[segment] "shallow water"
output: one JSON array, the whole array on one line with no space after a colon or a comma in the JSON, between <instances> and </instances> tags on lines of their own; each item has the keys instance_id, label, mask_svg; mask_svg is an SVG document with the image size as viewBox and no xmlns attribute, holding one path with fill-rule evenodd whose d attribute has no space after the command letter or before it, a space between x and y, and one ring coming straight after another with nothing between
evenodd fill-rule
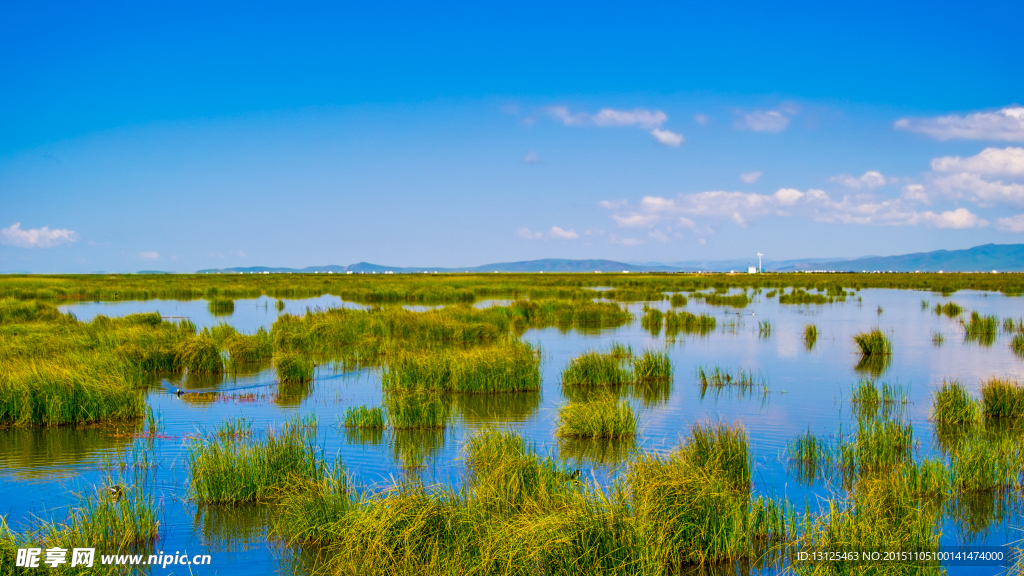
<instances>
[{"instance_id":1,"label":"shallow water","mask_svg":"<svg viewBox=\"0 0 1024 576\"><path fill-rule=\"evenodd\" d=\"M604 482L621 470L614 464L595 464L594 459L628 452L633 446L560 443L553 434L558 406L564 402L558 377L570 358L590 348L603 349L618 341L636 349L665 348L674 364L675 378L669 394L634 401L641 414L641 431L635 446L651 451L672 449L695 420L740 421L747 429L755 459L755 492L786 496L799 507L829 494L827 486L802 486L787 471L785 448L791 438L806 431L828 436L852 421L847 400L852 386L866 374L858 371L853 335L876 326L889 333L893 343L892 362L878 380L907 387L910 401L904 416L914 427L918 458L935 453L928 415L932 390L945 379L958 379L977 395L981 380L994 376L1020 377L1023 364L1008 348L1009 336L1000 333L991 347L964 341L958 322L921 308L921 302L957 302L968 312L1024 318L1024 298L964 291L947 298L937 294L894 290L863 290L843 303L805 306L781 305L762 296L742 310L710 306L691 298L686 311L716 315L719 327L707 336L653 336L641 327L642 303L629 304L638 321L620 328L596 331L529 330L522 339L542 346L542 391L538 394L454 397L456 424L442 433L394 433L358 436L338 426L338 416L347 406L382 403L380 369L348 370L340 366L318 366L313 385L295 390L279 390L273 369L217 378L172 377L156 378L147 400L162 422L162 436L150 442L157 464L152 485L161 511L157 551L213 554L212 574L274 573L292 568L291 552L266 542L267 510L260 507L197 507L189 501L185 448L191 436L216 428L225 419L245 416L257 430L279 425L294 414L317 414L320 424L319 439L327 456L340 458L365 487L384 487L404 473L403 461L422 461L424 481L457 484L461 475L460 447L472 431L489 422L503 421L544 449L574 458L575 465ZM17 530L35 518L62 518L75 493L105 482L104 462L128 458L134 446L150 444L117 427L99 426L83 429L0 430L0 511ZM275 299L237 300L231 316L213 316L204 301L147 301L61 305L84 321L100 314L112 316L155 311L166 317L189 317L199 328L227 321L243 333L269 327L278 316ZM943 543L1004 544L1020 539L1020 513L1015 503L979 503L971 529L949 520L944 526ZM698 365L757 371L769 381L769 393L744 396L730 391L702 397L694 375ZM285 313L302 314L308 309L361 306L328 297L285 301ZM819 326L819 338L812 350L803 345L803 327L810 322ZM990 574L993 568L949 568L954 574ZM768 338L759 334L758 321L769 320L774 328ZM933 332L944 334L944 344L933 345ZM176 572L170 567L153 571L159 574ZM653 304L668 311L668 301ZM177 388L191 392L178 398ZM477 306L506 303L494 300Z\"/></svg>"}]
</instances>

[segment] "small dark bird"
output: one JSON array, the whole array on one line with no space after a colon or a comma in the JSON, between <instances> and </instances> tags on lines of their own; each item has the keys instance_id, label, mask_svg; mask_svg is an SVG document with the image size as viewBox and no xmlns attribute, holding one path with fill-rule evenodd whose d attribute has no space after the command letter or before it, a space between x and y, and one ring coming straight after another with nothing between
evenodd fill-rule
<instances>
[{"instance_id":1,"label":"small dark bird","mask_svg":"<svg viewBox=\"0 0 1024 576\"><path fill-rule=\"evenodd\" d=\"M108 492L111 494L112 498L116 501L120 499L123 492L123 488L119 485L114 485L107 488Z\"/></svg>"},{"instance_id":2,"label":"small dark bird","mask_svg":"<svg viewBox=\"0 0 1024 576\"><path fill-rule=\"evenodd\" d=\"M176 395L177 397L181 397L184 393L185 392L180 389L176 389Z\"/></svg>"}]
</instances>

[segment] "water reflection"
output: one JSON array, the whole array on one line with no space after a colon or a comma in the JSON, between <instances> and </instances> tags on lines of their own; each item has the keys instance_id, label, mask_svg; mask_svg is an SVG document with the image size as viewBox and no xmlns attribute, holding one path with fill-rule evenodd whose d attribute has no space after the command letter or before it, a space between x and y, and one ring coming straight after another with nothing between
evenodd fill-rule
<instances>
[{"instance_id":1,"label":"water reflection","mask_svg":"<svg viewBox=\"0 0 1024 576\"><path fill-rule=\"evenodd\" d=\"M524 392L493 394L457 394L452 397L454 407L464 421L468 423L521 422L532 418L539 409L542 401L540 391Z\"/></svg>"},{"instance_id":2,"label":"water reflection","mask_svg":"<svg viewBox=\"0 0 1024 576\"><path fill-rule=\"evenodd\" d=\"M24 479L45 478L69 478L77 473L76 468L85 462L96 461L99 455L123 450L133 442L134 435L141 432L141 421L119 424L89 427L17 428L0 428L0 470Z\"/></svg>"},{"instance_id":3,"label":"water reflection","mask_svg":"<svg viewBox=\"0 0 1024 576\"><path fill-rule=\"evenodd\" d=\"M853 370L862 375L866 375L873 380L880 377L891 367L892 361L892 354L873 354L862 356Z\"/></svg>"},{"instance_id":4,"label":"water reflection","mask_svg":"<svg viewBox=\"0 0 1024 576\"><path fill-rule=\"evenodd\" d=\"M393 457L403 468L423 468L427 462L434 459L445 446L445 428L439 429L399 429L390 431L389 442Z\"/></svg>"},{"instance_id":5,"label":"water reflection","mask_svg":"<svg viewBox=\"0 0 1024 576\"><path fill-rule=\"evenodd\" d=\"M203 543L215 552L229 552L249 549L249 544L255 544L259 547L265 546L266 536L270 523L269 506L256 504L243 504L239 505L202 505L197 507L193 520L195 531L201 535Z\"/></svg>"},{"instance_id":6,"label":"water reflection","mask_svg":"<svg viewBox=\"0 0 1024 576\"><path fill-rule=\"evenodd\" d=\"M573 438L563 437L558 440L559 455L560 459L571 461L574 466L581 467L586 464L612 468L621 466L633 455L637 452L638 446L635 437L619 438Z\"/></svg>"}]
</instances>

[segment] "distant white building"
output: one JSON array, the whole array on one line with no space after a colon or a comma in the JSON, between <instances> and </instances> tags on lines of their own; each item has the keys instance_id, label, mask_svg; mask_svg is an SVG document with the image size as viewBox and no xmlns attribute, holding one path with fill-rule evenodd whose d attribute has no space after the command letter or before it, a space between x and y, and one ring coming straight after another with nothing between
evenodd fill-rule
<instances>
[{"instance_id":1,"label":"distant white building","mask_svg":"<svg viewBox=\"0 0 1024 576\"><path fill-rule=\"evenodd\" d=\"M757 267L751 266L749 266L748 269L748 274L756 274L759 272L758 271Z\"/></svg>"}]
</instances>

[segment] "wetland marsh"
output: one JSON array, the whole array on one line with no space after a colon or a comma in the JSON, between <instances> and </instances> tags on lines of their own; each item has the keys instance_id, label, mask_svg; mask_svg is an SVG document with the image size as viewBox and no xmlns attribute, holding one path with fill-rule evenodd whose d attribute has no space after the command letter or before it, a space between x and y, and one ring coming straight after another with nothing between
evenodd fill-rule
<instances>
[{"instance_id":1,"label":"wetland marsh","mask_svg":"<svg viewBox=\"0 0 1024 576\"><path fill-rule=\"evenodd\" d=\"M6 574L14 547L82 542L82 533L108 549L213 555L201 573L563 574L602 573L848 573L842 565L807 565L792 561L794 550L840 550L850 546L934 550L941 546L1012 546L1020 540L1024 426L1021 346L1024 312L1021 278L1010 274L503 275L318 278L314 276L0 277L0 433L0 573ZM1006 569L937 564L890 566L880 573L996 574ZM153 574L189 572L180 567L150 569Z\"/></svg>"}]
</instances>

